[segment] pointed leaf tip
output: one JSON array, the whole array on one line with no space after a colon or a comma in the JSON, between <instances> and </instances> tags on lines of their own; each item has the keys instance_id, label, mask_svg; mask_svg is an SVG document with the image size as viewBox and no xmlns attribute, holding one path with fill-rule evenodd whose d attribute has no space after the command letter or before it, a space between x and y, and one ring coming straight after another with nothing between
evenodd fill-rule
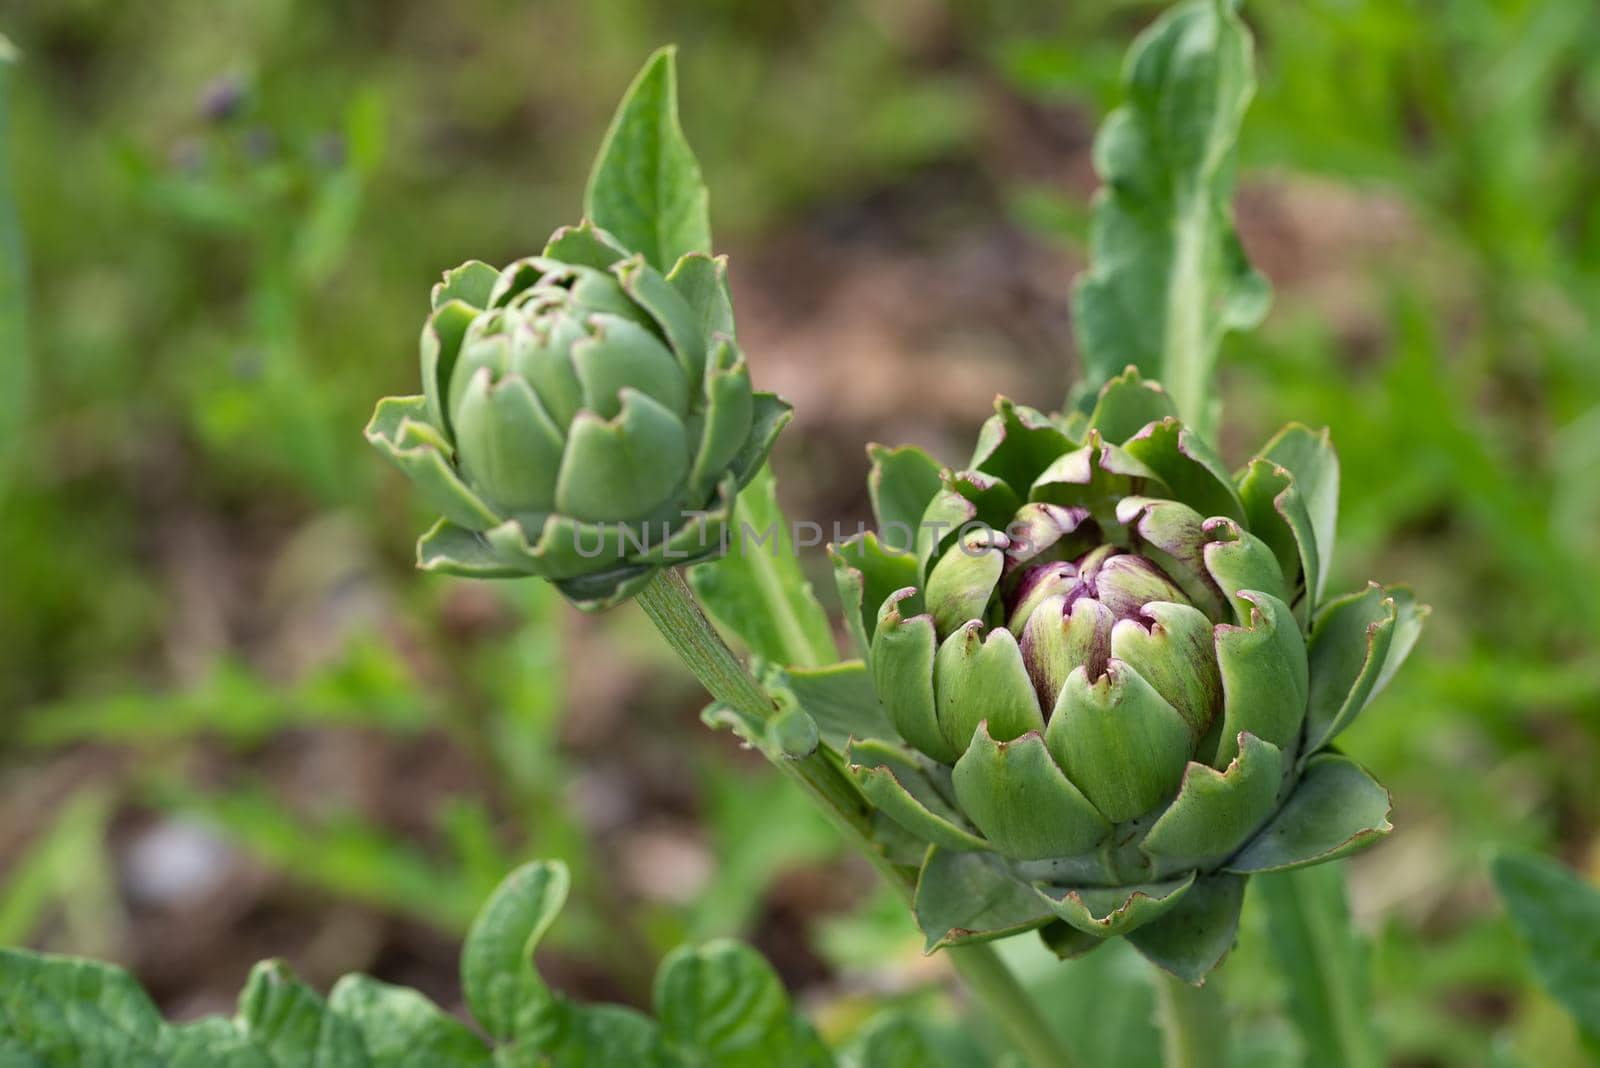
<instances>
[{"instance_id":1,"label":"pointed leaf tip","mask_svg":"<svg viewBox=\"0 0 1600 1068\"><path fill-rule=\"evenodd\" d=\"M707 192L698 163L681 129L678 113L675 47L665 46L651 55L624 95L596 159L585 196L585 214L629 249L641 253L658 271L668 272L685 253L712 251Z\"/></svg>"}]
</instances>

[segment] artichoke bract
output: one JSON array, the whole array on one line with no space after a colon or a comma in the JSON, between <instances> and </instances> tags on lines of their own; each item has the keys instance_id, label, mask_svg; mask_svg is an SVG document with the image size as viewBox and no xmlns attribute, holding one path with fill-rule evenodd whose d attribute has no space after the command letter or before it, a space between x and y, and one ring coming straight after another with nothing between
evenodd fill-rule
<instances>
[{"instance_id":1,"label":"artichoke bract","mask_svg":"<svg viewBox=\"0 0 1600 1068\"><path fill-rule=\"evenodd\" d=\"M1001 399L965 470L945 470L917 449L875 449L871 489L880 528L835 548L836 573L884 715L852 737L846 757L865 794L900 836L925 847L915 907L931 947L1037 929L1065 956L1123 934L1158 965L1198 982L1232 944L1246 875L1322 862L1351 852L1389 831L1387 790L1329 745L1390 678L1415 641L1425 612L1406 590L1376 586L1324 601L1337 501L1338 468L1326 434L1291 425L1232 476L1207 444L1181 425L1165 392L1131 370L1106 385L1091 416L1057 419Z\"/></svg>"},{"instance_id":2,"label":"artichoke bract","mask_svg":"<svg viewBox=\"0 0 1600 1068\"><path fill-rule=\"evenodd\" d=\"M660 568L704 559L720 552L735 495L759 469L791 412L776 396L753 392L745 359L736 345L724 260L697 253L686 255L665 276L589 222L556 231L542 254L496 269L476 260L457 267L435 286L421 341L423 396L384 398L365 434L412 480L443 517L418 542L420 568L475 577L537 576L550 580L579 607L593 609L617 603L641 589Z\"/></svg>"}]
</instances>

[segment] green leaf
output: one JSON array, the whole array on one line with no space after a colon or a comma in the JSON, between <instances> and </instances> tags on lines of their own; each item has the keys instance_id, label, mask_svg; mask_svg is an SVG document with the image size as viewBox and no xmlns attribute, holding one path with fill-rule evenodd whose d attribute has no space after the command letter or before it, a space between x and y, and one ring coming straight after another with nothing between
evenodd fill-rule
<instances>
[{"instance_id":1,"label":"green leaf","mask_svg":"<svg viewBox=\"0 0 1600 1068\"><path fill-rule=\"evenodd\" d=\"M917 1019L906 1013L888 1012L871 1019L843 1053L842 1062L850 1068L928 1068L947 1064L939 1051L939 1043Z\"/></svg>"},{"instance_id":2,"label":"green leaf","mask_svg":"<svg viewBox=\"0 0 1600 1068\"><path fill-rule=\"evenodd\" d=\"M897 739L897 735L876 695L870 674L862 660L850 660L815 669L791 668L776 673L769 684L788 689L815 721L824 741L841 752L851 738Z\"/></svg>"},{"instance_id":3,"label":"green leaf","mask_svg":"<svg viewBox=\"0 0 1600 1068\"><path fill-rule=\"evenodd\" d=\"M653 999L660 1019L662 1038L668 1049L681 1055L686 1063L710 1068L826 1068L835 1062L810 1025L794 1012L784 988L769 964L750 948L729 940L717 940L700 947L680 947L665 960L657 977Z\"/></svg>"},{"instance_id":4,"label":"green leaf","mask_svg":"<svg viewBox=\"0 0 1600 1068\"><path fill-rule=\"evenodd\" d=\"M838 659L828 619L801 567L790 523L776 499L776 481L769 468L763 468L740 494L736 504L728 552L722 558L690 569L690 582L710 616L740 637L756 655L785 666L816 668Z\"/></svg>"},{"instance_id":5,"label":"green leaf","mask_svg":"<svg viewBox=\"0 0 1600 1068\"><path fill-rule=\"evenodd\" d=\"M1340 475L1340 466L1328 429L1313 430L1300 424L1288 424L1261 448L1259 456L1286 471L1293 478L1294 500L1285 500L1281 507L1295 514L1285 517L1296 539L1305 538L1308 528L1312 545L1300 545L1308 599L1313 606L1319 602L1330 570L1336 537Z\"/></svg>"},{"instance_id":6,"label":"green leaf","mask_svg":"<svg viewBox=\"0 0 1600 1068\"><path fill-rule=\"evenodd\" d=\"M11 64L16 55L4 38L0 36L0 499L3 496L20 441L31 375L25 334L26 272L22 236L10 174L10 139L9 111Z\"/></svg>"},{"instance_id":7,"label":"green leaf","mask_svg":"<svg viewBox=\"0 0 1600 1068\"><path fill-rule=\"evenodd\" d=\"M355 975L344 978L325 1001L275 961L254 969L233 1018L211 1017L181 1026L167 1025L134 979L119 968L84 960L0 949L0 1068L477 1068L545 1065L554 1068L832 1068L833 1058L809 1023L796 1013L774 970L753 950L728 940L680 949L669 957L657 978L655 1000L662 1023L623 1005L578 1005L550 993L533 967L532 954L566 898L568 873L558 862L533 862L502 881L473 924L462 953L462 984L468 1004L495 1044L494 1048L418 992Z\"/></svg>"},{"instance_id":8,"label":"green leaf","mask_svg":"<svg viewBox=\"0 0 1600 1068\"><path fill-rule=\"evenodd\" d=\"M925 949L929 952L944 946L991 939L1038 928L1053 918L1045 900L1027 883L1020 880L1002 860L991 854L955 852L935 847L929 849L920 873L913 904L916 920L925 937Z\"/></svg>"},{"instance_id":9,"label":"green leaf","mask_svg":"<svg viewBox=\"0 0 1600 1068\"><path fill-rule=\"evenodd\" d=\"M1089 427L1100 431L1105 440L1119 444L1124 443L1144 427L1178 415L1170 397L1158 382L1144 380L1136 367L1131 366L1104 383L1100 388L1088 420Z\"/></svg>"},{"instance_id":10,"label":"green leaf","mask_svg":"<svg viewBox=\"0 0 1600 1068\"><path fill-rule=\"evenodd\" d=\"M868 481L868 490L878 527L879 538L886 547L903 551L909 550L917 544L917 535L927 507L941 488L941 465L923 450L913 446L889 447L873 444L867 450L871 465Z\"/></svg>"},{"instance_id":11,"label":"green leaf","mask_svg":"<svg viewBox=\"0 0 1600 1068\"><path fill-rule=\"evenodd\" d=\"M1302 777L1276 815L1224 866L1227 871L1246 874L1284 870L1323 863L1350 854L1368 846L1393 830L1388 818L1393 804L1388 791L1360 766L1337 752L1325 751L1308 760Z\"/></svg>"},{"instance_id":12,"label":"green leaf","mask_svg":"<svg viewBox=\"0 0 1600 1068\"><path fill-rule=\"evenodd\" d=\"M1220 964L1235 942L1247 879L1239 876L1217 875L1197 879L1195 884L1172 909L1154 921L1135 930L1127 937L1140 953L1163 970L1191 984L1199 984Z\"/></svg>"},{"instance_id":13,"label":"green leaf","mask_svg":"<svg viewBox=\"0 0 1600 1068\"><path fill-rule=\"evenodd\" d=\"M254 968L233 1019L212 1017L180 1026L166 1024L133 978L120 969L90 961L0 949L0 1064L10 1068L83 1068L112 1064L118 1068L488 1068L492 1054L479 1037L418 993L355 975L342 980L327 1003L275 961Z\"/></svg>"},{"instance_id":14,"label":"green leaf","mask_svg":"<svg viewBox=\"0 0 1600 1068\"><path fill-rule=\"evenodd\" d=\"M164 1025L151 1001L134 979L121 969L91 961L0 949L0 1035L32 1054L38 1064L52 1068L85 1065L114 1064L122 1068L157 1068L161 1063L156 1054L164 1038Z\"/></svg>"},{"instance_id":15,"label":"green leaf","mask_svg":"<svg viewBox=\"0 0 1600 1068\"><path fill-rule=\"evenodd\" d=\"M315 992L296 979L282 962L270 961L256 965L239 999L238 1026L274 1064L287 1068L301 1065L328 1066L365 1065L369 1062L359 1033L348 1020L329 1012L329 1008Z\"/></svg>"},{"instance_id":16,"label":"green leaf","mask_svg":"<svg viewBox=\"0 0 1600 1068\"><path fill-rule=\"evenodd\" d=\"M492 1064L492 1054L476 1034L416 991L386 984L362 975L350 975L338 981L328 999L329 1009L350 1022L360 1033L371 1068L476 1068Z\"/></svg>"},{"instance_id":17,"label":"green leaf","mask_svg":"<svg viewBox=\"0 0 1600 1068\"><path fill-rule=\"evenodd\" d=\"M1505 906L1528 949L1534 972L1541 985L1573 1016L1579 1028L1591 1042L1600 1042L1600 890L1557 862L1532 855L1506 853L1496 857L1490 865L1494 881Z\"/></svg>"},{"instance_id":18,"label":"green leaf","mask_svg":"<svg viewBox=\"0 0 1600 1068\"><path fill-rule=\"evenodd\" d=\"M852 740L845 752L849 770L867 799L879 811L922 840L952 851L986 851L990 845L971 830L966 820L945 798L935 783L935 776L943 774L947 785L949 773L940 766L921 762L910 753L890 744L870 740Z\"/></svg>"},{"instance_id":19,"label":"green leaf","mask_svg":"<svg viewBox=\"0 0 1600 1068\"><path fill-rule=\"evenodd\" d=\"M1123 70L1124 103L1106 119L1096 139L1093 158L1104 185L1095 205L1090 235L1090 269L1077 285L1073 302L1077 334L1086 372L1081 399L1087 408L1100 386L1130 363L1165 386L1185 423L1212 438L1212 379L1222 336L1229 330L1250 328L1263 317L1270 297L1267 282L1249 266L1234 230L1230 205L1235 145L1242 116L1254 91L1251 40L1228 0L1190 0L1162 17L1136 41Z\"/></svg>"},{"instance_id":20,"label":"green leaf","mask_svg":"<svg viewBox=\"0 0 1600 1068\"><path fill-rule=\"evenodd\" d=\"M1328 864L1319 867L1257 876L1251 880L1252 891L1264 906L1270 945L1287 990L1288 1012L1303 1037L1309 1065L1349 1068L1379 1068L1386 1062L1373 1022L1367 947L1352 928L1346 902L1342 865Z\"/></svg>"},{"instance_id":21,"label":"green leaf","mask_svg":"<svg viewBox=\"0 0 1600 1068\"><path fill-rule=\"evenodd\" d=\"M1181 902L1195 883L1196 875L1192 872L1182 878L1132 886L1069 888L1040 885L1035 891L1057 917L1088 934L1103 937L1127 933L1160 919Z\"/></svg>"},{"instance_id":22,"label":"green leaf","mask_svg":"<svg viewBox=\"0 0 1600 1068\"><path fill-rule=\"evenodd\" d=\"M684 254L712 251L707 193L698 164L679 124L674 49L667 47L654 52L629 88L617 110L593 167L585 197L585 213L632 252L642 253L651 265L667 273Z\"/></svg>"},{"instance_id":23,"label":"green leaf","mask_svg":"<svg viewBox=\"0 0 1600 1068\"><path fill-rule=\"evenodd\" d=\"M533 967L533 951L561 910L569 890L569 876L565 866L557 862L535 862L522 866L503 881L475 918L462 950L461 973L464 996L474 1016L494 1040L509 1040L535 1029L552 996Z\"/></svg>"}]
</instances>

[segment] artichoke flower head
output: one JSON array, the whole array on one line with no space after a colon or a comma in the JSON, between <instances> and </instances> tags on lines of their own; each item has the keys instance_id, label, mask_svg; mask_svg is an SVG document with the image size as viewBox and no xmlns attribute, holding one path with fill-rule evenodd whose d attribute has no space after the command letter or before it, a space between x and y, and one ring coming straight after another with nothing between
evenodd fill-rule
<instances>
[{"instance_id":1,"label":"artichoke flower head","mask_svg":"<svg viewBox=\"0 0 1600 1068\"><path fill-rule=\"evenodd\" d=\"M442 517L418 544L420 567L481 578L532 575L547 578L583 609L605 608L635 593L659 570L718 554L734 498L759 468L791 412L777 397L752 391L747 364L736 343L724 260L699 253L685 254L665 276L600 228L586 222L556 231L542 253L498 269L474 260L451 271L435 287L421 339L422 396L383 399L367 429L367 438L412 479Z\"/></svg>"},{"instance_id":2,"label":"artichoke flower head","mask_svg":"<svg viewBox=\"0 0 1600 1068\"><path fill-rule=\"evenodd\" d=\"M921 844L918 917L932 947L1043 927L1058 950L1076 953L1122 934L1163 967L1193 980L1210 971L1231 942L1245 875L1327 860L1354 851L1388 831L1389 794L1358 765L1327 747L1394 672L1415 641L1424 612L1406 590L1378 587L1323 601L1339 480L1327 435L1291 425L1234 475L1177 417L1166 393L1131 370L1105 386L1090 417L1054 418L1001 399L965 469L944 469L916 449L875 449L871 488L880 528L835 548L836 575L884 717L860 725L848 748L851 770L898 838Z\"/></svg>"}]
</instances>

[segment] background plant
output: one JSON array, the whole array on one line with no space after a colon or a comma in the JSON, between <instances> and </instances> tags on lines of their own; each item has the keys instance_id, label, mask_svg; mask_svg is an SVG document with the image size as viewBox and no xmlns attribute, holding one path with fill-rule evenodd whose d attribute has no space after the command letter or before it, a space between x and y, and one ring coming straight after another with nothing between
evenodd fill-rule
<instances>
[{"instance_id":1,"label":"background plant","mask_svg":"<svg viewBox=\"0 0 1600 1068\"><path fill-rule=\"evenodd\" d=\"M1064 394L1062 287L1085 237L1088 129L1114 103L1118 58L1157 5L769 5L676 12L638 3L462 9L271 4L224 14L174 1L148 19L101 4L23 2L2 27L25 55L9 73L16 187L32 260L30 450L0 513L0 705L8 722L3 843L8 940L118 954L178 1010L229 1001L253 958L285 951L319 988L350 967L453 987L454 931L515 857L556 854L574 862L576 892L545 969L566 989L643 988L642 953L566 932L641 892L626 858L669 855L679 895L711 857L730 882L691 906L653 889L637 926L658 955L689 931L752 930L793 987L830 1005L824 1023L848 1031L861 1001L912 992L923 981L915 934L836 856L826 829L716 734L694 743L695 782L660 769L699 699L626 617L572 627L563 652L533 642L559 608L533 587L486 594L413 579L409 543L421 521L376 464L340 465L332 492L310 456L255 444L258 355L273 342L251 305L296 302L295 378L273 396L331 396L313 422L359 424L374 393L410 388L410 368L369 357L410 346L418 293L445 262L524 251L569 210L613 95L656 41L682 43L689 131L718 194L718 233L734 247L781 250L748 262L741 319L781 392L804 375L830 389L828 353L871 354L899 375L811 401L775 461L794 514L864 518L865 426L897 417L884 438L957 448L997 387L1046 409ZM1595 465L1594 218L1595 14L1588 4L1448 3L1252 7L1262 77L1241 141L1239 222L1247 249L1276 285L1272 315L1221 350L1233 456L1289 418L1330 425L1356 497L1345 496L1336 586L1373 574L1408 576L1437 607L1429 643L1348 741L1403 803L1390 863L1352 869L1353 903L1389 1056L1434 1064L1487 1064L1495 1034L1527 1063L1575 1063L1570 1023L1533 983L1485 882L1484 847L1514 841L1592 868L1595 815ZM378 154L320 285L268 283L271 252L183 206L183 197L253 196L254 170L192 172L190 146L257 127L296 147L342 129L375 129ZM1071 1028L1092 1055L1154 1057L1142 974L1126 960L1089 958L1062 973L1022 961L1051 983L1120 989L1118 1017L1087 1014ZM1294 1050L1271 957L1305 943L1250 907L1228 994L1251 1036ZM140 851L177 839L245 881L200 882L187 900L134 895ZM302 192L249 201L264 231L310 233L314 199ZM219 134L197 114L204 91L224 74L247 90ZM607 685L554 679L540 664L595 657L622 666ZM311 773L334 753L364 769L331 785ZM791 832L761 834L749 810L778 805ZM400 225L419 200L438 207L433 226ZM934 317L941 302L964 308L959 330ZM198 943L167 938L175 911ZM586 805L599 786L622 805Z\"/></svg>"}]
</instances>

